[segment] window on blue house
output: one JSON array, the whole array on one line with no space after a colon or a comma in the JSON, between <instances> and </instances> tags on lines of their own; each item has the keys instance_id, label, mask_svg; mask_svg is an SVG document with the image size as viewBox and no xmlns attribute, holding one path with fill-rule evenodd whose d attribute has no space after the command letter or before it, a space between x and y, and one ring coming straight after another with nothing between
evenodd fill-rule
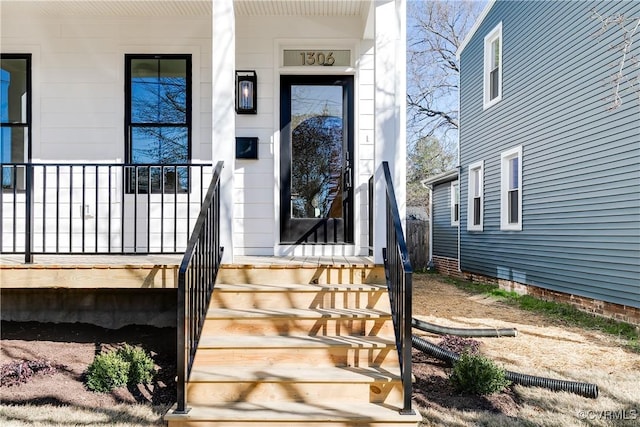
<instances>
[{"instance_id":1,"label":"window on blue house","mask_svg":"<svg viewBox=\"0 0 640 427\"><path fill-rule=\"evenodd\" d=\"M483 106L485 109L500 101L502 97L502 23L500 23L484 38L484 73L483 96Z\"/></svg>"},{"instance_id":2,"label":"window on blue house","mask_svg":"<svg viewBox=\"0 0 640 427\"><path fill-rule=\"evenodd\" d=\"M125 97L126 163L157 165L172 165L189 163L191 156L191 55L125 55L126 64L125 75L127 87ZM188 190L188 168L184 166L158 167L138 168L130 180L129 191L135 189L139 192L184 192Z\"/></svg>"},{"instance_id":3,"label":"window on blue house","mask_svg":"<svg viewBox=\"0 0 640 427\"><path fill-rule=\"evenodd\" d=\"M460 202L459 181L452 181L450 189L451 211L451 225L455 226L459 225L459 217L460 211L459 206Z\"/></svg>"},{"instance_id":4,"label":"window on blue house","mask_svg":"<svg viewBox=\"0 0 640 427\"><path fill-rule=\"evenodd\" d=\"M468 198L468 204L467 227L469 231L483 231L483 161L480 161L469 165Z\"/></svg>"},{"instance_id":5,"label":"window on blue house","mask_svg":"<svg viewBox=\"0 0 640 427\"><path fill-rule=\"evenodd\" d=\"M518 231L522 230L522 147L518 146L501 154L501 230L513 230Z\"/></svg>"},{"instance_id":6,"label":"window on blue house","mask_svg":"<svg viewBox=\"0 0 640 427\"><path fill-rule=\"evenodd\" d=\"M31 54L0 54L0 161L3 165L1 173L2 177L2 188L24 188L24 167L9 165L17 163L24 163L29 160L31 116Z\"/></svg>"}]
</instances>

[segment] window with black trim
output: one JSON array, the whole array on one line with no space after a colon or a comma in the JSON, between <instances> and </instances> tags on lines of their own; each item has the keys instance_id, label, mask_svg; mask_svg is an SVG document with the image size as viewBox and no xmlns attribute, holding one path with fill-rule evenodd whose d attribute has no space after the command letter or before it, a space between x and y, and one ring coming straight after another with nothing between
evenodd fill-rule
<instances>
[{"instance_id":1,"label":"window with black trim","mask_svg":"<svg viewBox=\"0 0 640 427\"><path fill-rule=\"evenodd\" d=\"M27 163L31 157L30 151L31 143L31 54L0 54L0 161L3 165L1 173L2 177L2 188L17 189L24 189L24 166L10 165L17 163Z\"/></svg>"},{"instance_id":2,"label":"window with black trim","mask_svg":"<svg viewBox=\"0 0 640 427\"><path fill-rule=\"evenodd\" d=\"M191 77L191 55L139 55L127 54L125 58L125 73L126 85L125 102L126 162L145 166L131 168L127 190L142 193L150 191L154 193L163 192L168 193L188 191L188 166L178 166L189 164L191 157L191 110L192 100Z\"/></svg>"}]
</instances>

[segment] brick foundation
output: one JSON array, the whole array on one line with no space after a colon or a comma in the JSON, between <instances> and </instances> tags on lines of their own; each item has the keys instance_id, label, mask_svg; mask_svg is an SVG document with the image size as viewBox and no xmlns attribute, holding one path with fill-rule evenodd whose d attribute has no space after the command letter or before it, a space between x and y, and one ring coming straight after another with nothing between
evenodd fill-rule
<instances>
[{"instance_id":1,"label":"brick foundation","mask_svg":"<svg viewBox=\"0 0 640 427\"><path fill-rule=\"evenodd\" d=\"M442 274L452 277L460 278L471 281L497 285L501 288L509 291L513 291L521 295L529 295L543 300L569 304L580 310L596 315L626 322L640 326L640 308L611 303L580 296L563 293L517 282L490 277L469 272L460 272L458 259L452 258L433 256L433 260L436 271Z\"/></svg>"},{"instance_id":2,"label":"brick foundation","mask_svg":"<svg viewBox=\"0 0 640 427\"><path fill-rule=\"evenodd\" d=\"M433 256L432 258L436 271L440 273L448 276L460 278L464 278L463 274L459 270L459 266L458 259L438 256Z\"/></svg>"}]
</instances>

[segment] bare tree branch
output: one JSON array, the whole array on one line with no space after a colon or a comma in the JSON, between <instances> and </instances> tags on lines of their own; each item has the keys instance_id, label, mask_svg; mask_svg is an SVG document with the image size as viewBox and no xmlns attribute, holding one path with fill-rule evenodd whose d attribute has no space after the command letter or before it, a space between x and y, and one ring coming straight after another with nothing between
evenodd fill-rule
<instances>
[{"instance_id":1,"label":"bare tree branch","mask_svg":"<svg viewBox=\"0 0 640 427\"><path fill-rule=\"evenodd\" d=\"M600 22L600 29L593 35L597 38L600 38L612 28L617 28L621 33L622 42L611 46L611 49L619 52L619 58L615 66L615 72L611 78L613 87L612 101L610 109L615 109L622 105L622 98L621 94L623 91L622 85L628 83L630 89L636 91L640 102L640 72L638 64L639 60L637 55L631 55L631 49L634 39L640 28L640 17L627 17L623 14L619 14L603 16L594 9L592 11L592 18ZM629 61L635 64L636 72L634 77L630 69L627 74L625 68Z\"/></svg>"},{"instance_id":2,"label":"bare tree branch","mask_svg":"<svg viewBox=\"0 0 640 427\"><path fill-rule=\"evenodd\" d=\"M456 52L479 14L483 4L471 1L417 1L408 3L409 22L411 26L408 47L409 60L408 67L408 109L410 134L415 135L416 142L421 137L457 131L458 125L458 107L457 103L459 67L456 56Z\"/></svg>"}]
</instances>

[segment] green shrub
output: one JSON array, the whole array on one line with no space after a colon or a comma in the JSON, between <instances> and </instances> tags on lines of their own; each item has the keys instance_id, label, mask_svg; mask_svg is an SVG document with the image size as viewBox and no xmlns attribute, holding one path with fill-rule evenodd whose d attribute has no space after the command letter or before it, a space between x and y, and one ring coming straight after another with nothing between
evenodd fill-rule
<instances>
[{"instance_id":1,"label":"green shrub","mask_svg":"<svg viewBox=\"0 0 640 427\"><path fill-rule=\"evenodd\" d=\"M461 356L458 362L455 363L451 372L449 378L456 391L467 394L488 395L500 391L510 384L506 378L504 370L489 359L481 355L476 355L465 352Z\"/></svg>"},{"instance_id":2,"label":"green shrub","mask_svg":"<svg viewBox=\"0 0 640 427\"><path fill-rule=\"evenodd\" d=\"M98 392L108 392L118 387L126 385L128 381L128 375L130 366L129 362L124 360L114 352L96 355L95 359L88 368L87 377L87 386L90 390Z\"/></svg>"},{"instance_id":3,"label":"green shrub","mask_svg":"<svg viewBox=\"0 0 640 427\"><path fill-rule=\"evenodd\" d=\"M146 384L150 383L153 377L154 362L150 356L146 353L144 349L126 344L123 348L119 349L117 353L123 360L129 363L128 382L131 385L141 384Z\"/></svg>"}]
</instances>

